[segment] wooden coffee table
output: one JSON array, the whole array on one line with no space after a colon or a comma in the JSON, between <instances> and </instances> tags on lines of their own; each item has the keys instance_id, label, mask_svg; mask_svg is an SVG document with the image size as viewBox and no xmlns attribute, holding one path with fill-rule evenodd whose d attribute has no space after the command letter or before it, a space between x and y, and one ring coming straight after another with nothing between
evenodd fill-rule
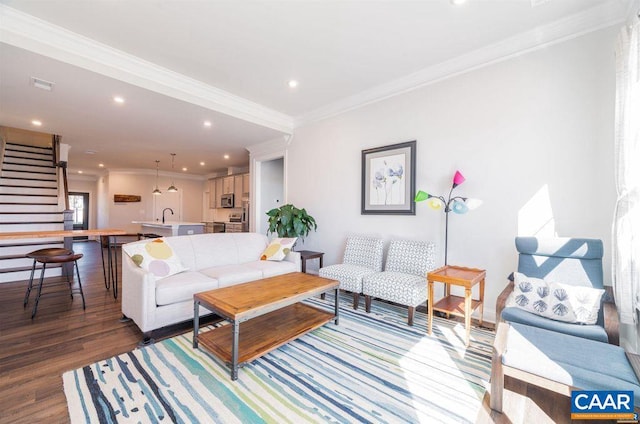
<instances>
[{"instance_id":1,"label":"wooden coffee table","mask_svg":"<svg viewBox=\"0 0 640 424\"><path fill-rule=\"evenodd\" d=\"M338 307L338 294L339 282L313 275L296 272L200 293L194 294L194 324L193 347L197 349L199 343L231 366L231 380L237 380L239 367L332 320L338 325L339 314ZM200 305L220 316L232 324L227 325L199 334L199 313ZM335 304L333 313L300 302L315 295L321 294L335 289Z\"/></svg>"}]
</instances>

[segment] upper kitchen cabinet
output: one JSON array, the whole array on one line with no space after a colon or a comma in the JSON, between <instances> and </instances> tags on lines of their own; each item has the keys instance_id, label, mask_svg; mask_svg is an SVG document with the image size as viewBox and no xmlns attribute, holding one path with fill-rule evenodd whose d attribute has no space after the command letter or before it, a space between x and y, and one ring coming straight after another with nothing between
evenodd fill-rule
<instances>
[{"instance_id":1,"label":"upper kitchen cabinet","mask_svg":"<svg viewBox=\"0 0 640 424\"><path fill-rule=\"evenodd\" d=\"M249 198L250 192L250 175L248 172L247 174L243 174L243 183L242 185L243 197Z\"/></svg>"},{"instance_id":2,"label":"upper kitchen cabinet","mask_svg":"<svg viewBox=\"0 0 640 424\"><path fill-rule=\"evenodd\" d=\"M209 180L209 208L222 208L221 196L228 194L234 194L234 200L233 207L240 208L243 206L243 201L249 200L250 194L250 174L246 173L214 178Z\"/></svg>"},{"instance_id":3,"label":"upper kitchen cabinet","mask_svg":"<svg viewBox=\"0 0 640 424\"><path fill-rule=\"evenodd\" d=\"M239 175L234 176L234 207L238 208L242 206L242 202L244 197L243 190L243 174Z\"/></svg>"},{"instance_id":4,"label":"upper kitchen cabinet","mask_svg":"<svg viewBox=\"0 0 640 424\"><path fill-rule=\"evenodd\" d=\"M210 179L208 180L209 188L209 208L213 209L218 207L217 206L218 198L219 196L216 190L216 179Z\"/></svg>"},{"instance_id":5,"label":"upper kitchen cabinet","mask_svg":"<svg viewBox=\"0 0 640 424\"><path fill-rule=\"evenodd\" d=\"M234 194L234 176L228 176L223 178L223 188L224 192L220 194Z\"/></svg>"}]
</instances>

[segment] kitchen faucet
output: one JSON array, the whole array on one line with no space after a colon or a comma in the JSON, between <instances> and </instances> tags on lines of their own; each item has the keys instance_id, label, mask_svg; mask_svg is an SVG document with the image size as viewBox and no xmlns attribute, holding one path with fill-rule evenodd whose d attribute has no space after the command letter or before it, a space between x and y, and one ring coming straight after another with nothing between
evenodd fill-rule
<instances>
[{"instance_id":1,"label":"kitchen faucet","mask_svg":"<svg viewBox=\"0 0 640 424\"><path fill-rule=\"evenodd\" d=\"M174 215L174 211L170 208L165 208L164 210L163 208L162 217L162 222L164 225L165 221L165 213L168 209L170 211L172 215Z\"/></svg>"}]
</instances>

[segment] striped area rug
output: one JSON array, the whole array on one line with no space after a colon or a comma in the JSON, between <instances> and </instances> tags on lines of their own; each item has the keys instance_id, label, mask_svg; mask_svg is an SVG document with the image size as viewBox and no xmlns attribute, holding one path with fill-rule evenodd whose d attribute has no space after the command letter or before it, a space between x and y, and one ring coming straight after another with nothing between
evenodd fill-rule
<instances>
[{"instance_id":1,"label":"striped area rug","mask_svg":"<svg viewBox=\"0 0 640 424\"><path fill-rule=\"evenodd\" d=\"M340 326L331 322L240 368L238 381L231 382L227 367L203 348L195 350L191 346L192 334L188 333L65 373L62 377L72 423L147 423L166 422L189 423L363 423L475 422L489 379L493 331L473 328L470 347L464 348L464 324L435 317L433 337L426 335L426 315L416 312L414 328L406 325L406 309L374 301L371 313L345 307L341 308ZM332 300L328 295L327 300L313 299L309 303L331 308ZM349 305L350 299L345 298L342 305Z\"/></svg>"}]
</instances>

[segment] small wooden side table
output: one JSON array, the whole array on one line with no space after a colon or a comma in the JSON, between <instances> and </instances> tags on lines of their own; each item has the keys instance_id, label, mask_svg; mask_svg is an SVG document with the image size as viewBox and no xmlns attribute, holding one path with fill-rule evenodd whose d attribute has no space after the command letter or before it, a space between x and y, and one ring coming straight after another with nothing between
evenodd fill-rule
<instances>
[{"instance_id":1,"label":"small wooden side table","mask_svg":"<svg viewBox=\"0 0 640 424\"><path fill-rule=\"evenodd\" d=\"M432 334L433 315L435 310L453 315L464 317L466 334L465 344L469 346L470 335L471 315L473 311L479 308L480 316L478 325L482 325L483 316L484 291L486 271L481 269L469 268L457 266L448 265L427 273L428 287L428 335ZM445 297L434 304L434 282L445 283ZM464 297L457 296L449 294L451 285L464 287ZM479 300L472 300L472 287L479 283Z\"/></svg>"},{"instance_id":2,"label":"small wooden side table","mask_svg":"<svg viewBox=\"0 0 640 424\"><path fill-rule=\"evenodd\" d=\"M300 251L296 251L301 255L301 271L306 274L306 261L312 259L319 259L319 268L323 268L323 258L324 252L319 252L304 250Z\"/></svg>"}]
</instances>

